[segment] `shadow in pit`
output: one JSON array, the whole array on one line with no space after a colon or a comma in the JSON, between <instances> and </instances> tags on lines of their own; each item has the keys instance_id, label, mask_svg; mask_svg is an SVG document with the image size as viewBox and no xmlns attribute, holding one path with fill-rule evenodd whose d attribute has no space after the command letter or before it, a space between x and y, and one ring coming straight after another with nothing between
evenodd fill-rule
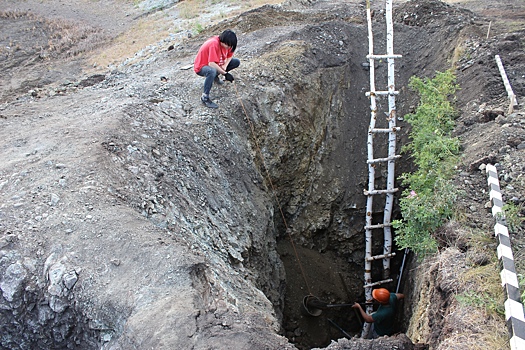
<instances>
[{"instance_id":1,"label":"shadow in pit","mask_svg":"<svg viewBox=\"0 0 525 350\"><path fill-rule=\"evenodd\" d=\"M278 243L278 249L286 271L286 290L283 314L282 333L299 349L304 350L319 347L324 347L330 344L331 340L335 340L360 333L361 329L361 320L350 306L326 308L316 315L312 315L304 307L304 298L309 295L314 295L327 304L352 304L362 292L362 277L357 275L363 270L354 264L350 264L343 258L332 252L319 252L299 246L295 246L300 263L298 263L293 247L287 239Z\"/></svg>"}]
</instances>

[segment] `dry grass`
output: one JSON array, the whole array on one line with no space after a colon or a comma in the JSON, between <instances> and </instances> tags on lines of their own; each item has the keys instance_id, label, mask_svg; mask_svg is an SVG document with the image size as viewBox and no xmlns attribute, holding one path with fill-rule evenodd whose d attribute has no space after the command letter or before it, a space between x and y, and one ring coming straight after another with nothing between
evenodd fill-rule
<instances>
[{"instance_id":1,"label":"dry grass","mask_svg":"<svg viewBox=\"0 0 525 350\"><path fill-rule=\"evenodd\" d=\"M307 49L307 44L303 41L288 41L281 43L280 47L272 51L265 53L258 58L254 60L252 64L262 67L272 65L276 71L282 70L293 74L295 70L299 70L298 65L290 64L299 57L302 56Z\"/></svg>"},{"instance_id":2,"label":"dry grass","mask_svg":"<svg viewBox=\"0 0 525 350\"><path fill-rule=\"evenodd\" d=\"M192 19L197 17L204 11L206 11L205 7L207 1L201 0L193 0L187 1L180 2L177 6L179 10L179 17L183 19Z\"/></svg>"},{"instance_id":3,"label":"dry grass","mask_svg":"<svg viewBox=\"0 0 525 350\"><path fill-rule=\"evenodd\" d=\"M437 349L442 350L451 350L455 349L460 350L466 349L473 350L483 350L487 349L502 350L510 348L508 335L508 331L504 324L499 317L495 317L486 313L480 309L472 309L461 306L453 307L453 311L447 315L447 323L453 327L454 331L449 333L444 336Z\"/></svg>"},{"instance_id":4,"label":"dry grass","mask_svg":"<svg viewBox=\"0 0 525 350\"><path fill-rule=\"evenodd\" d=\"M185 0L176 4L173 9L177 11L178 18L171 18L166 14L161 11L147 17L139 20L132 28L115 39L112 44L105 47L104 49L94 53L89 60L91 66L96 67L95 70L103 70L113 64L118 64L128 58L132 57L139 51L168 37L170 33L175 33L186 30L197 33L205 29L205 26L211 26L224 19L235 16L247 10L267 4L278 4L284 0ZM210 7L220 5L226 10L216 13L210 13ZM204 24L198 20L203 15L209 18Z\"/></svg>"},{"instance_id":5,"label":"dry grass","mask_svg":"<svg viewBox=\"0 0 525 350\"><path fill-rule=\"evenodd\" d=\"M475 266L466 271L460 278L460 283L464 284L465 293L462 293L464 302L480 308L484 308L489 314L493 314L495 316L504 314L504 308L503 306L505 299L502 287L501 289L500 269L497 261L493 261L492 263L482 266Z\"/></svg>"},{"instance_id":6,"label":"dry grass","mask_svg":"<svg viewBox=\"0 0 525 350\"><path fill-rule=\"evenodd\" d=\"M466 262L468 269L459 276L460 291L463 291L459 299L472 306L485 309L486 312L495 316L502 316L504 312L503 304L505 300L503 290L501 286L500 265L495 252L497 244L492 232L487 232L480 230L473 230L464 234L468 244L468 250L466 256Z\"/></svg>"},{"instance_id":7,"label":"dry grass","mask_svg":"<svg viewBox=\"0 0 525 350\"><path fill-rule=\"evenodd\" d=\"M457 333L453 333L439 344L437 349L442 350L485 350L489 349L498 350L506 350L510 348L507 328L503 327L503 329L498 321L496 323L494 319L485 319L486 323L483 329L476 333L471 332L471 327L477 325L467 324L473 321L473 319L468 319L469 322L464 326L464 332ZM483 315L479 314L480 319L475 320L479 323Z\"/></svg>"},{"instance_id":8,"label":"dry grass","mask_svg":"<svg viewBox=\"0 0 525 350\"><path fill-rule=\"evenodd\" d=\"M0 13L0 18L16 20L20 25L20 30L24 30L31 39L18 44L13 41L8 44L16 49L22 45L25 52L40 51L40 58L55 57L61 56L66 57L76 56L84 52L88 52L101 45L107 39L99 30L87 25L83 25L64 19L51 19L40 17L32 13L19 11L4 11Z\"/></svg>"},{"instance_id":9,"label":"dry grass","mask_svg":"<svg viewBox=\"0 0 525 350\"><path fill-rule=\"evenodd\" d=\"M17 11L4 11L0 12L0 18L9 19L18 19L22 18L29 17L29 16L27 12ZM36 16L32 16L33 18Z\"/></svg>"},{"instance_id":10,"label":"dry grass","mask_svg":"<svg viewBox=\"0 0 525 350\"><path fill-rule=\"evenodd\" d=\"M469 245L467 252L463 252L454 247L446 248L434 258L422 263L428 266L420 266L422 272L417 301L417 306L414 310L409 328L407 333L413 341L426 342L431 341L437 350L492 349L509 349L508 333L503 314L503 308L504 296L499 274L500 270L498 261L493 249L487 243L488 237L482 232L471 232L466 231L453 233L463 241L467 236ZM438 317L437 309L442 318ZM454 228L450 227L449 232Z\"/></svg>"},{"instance_id":11,"label":"dry grass","mask_svg":"<svg viewBox=\"0 0 525 350\"><path fill-rule=\"evenodd\" d=\"M465 261L468 267L458 277L458 284L457 305L453 307L455 315L450 317L449 321L458 332L450 334L440 345L439 349L509 349L508 334L504 320L504 305L505 297L500 278L500 266L494 248L494 236L482 232L469 232L469 248Z\"/></svg>"},{"instance_id":12,"label":"dry grass","mask_svg":"<svg viewBox=\"0 0 525 350\"><path fill-rule=\"evenodd\" d=\"M90 65L105 69L112 64L117 64L127 58L132 57L140 50L161 40L169 36L169 24L167 20L159 16L152 16L154 17L141 19L129 30L115 38L111 45L105 46L102 50L95 52L89 59Z\"/></svg>"}]
</instances>

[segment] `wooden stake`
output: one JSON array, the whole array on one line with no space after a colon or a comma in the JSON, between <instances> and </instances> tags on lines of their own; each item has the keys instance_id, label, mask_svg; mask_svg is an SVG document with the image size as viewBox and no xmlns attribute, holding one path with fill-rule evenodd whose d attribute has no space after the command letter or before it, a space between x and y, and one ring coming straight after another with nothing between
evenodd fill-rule
<instances>
[{"instance_id":1,"label":"wooden stake","mask_svg":"<svg viewBox=\"0 0 525 350\"><path fill-rule=\"evenodd\" d=\"M492 21L490 21L489 24L487 34L486 40L487 38L488 40L490 33Z\"/></svg>"},{"instance_id":2,"label":"wooden stake","mask_svg":"<svg viewBox=\"0 0 525 350\"><path fill-rule=\"evenodd\" d=\"M496 55L495 58L505 87L510 100L510 104L509 111L512 109L513 111L513 107L518 105L518 103L509 81L503 66L501 59L499 55ZM513 112L508 112L511 113Z\"/></svg>"},{"instance_id":3,"label":"wooden stake","mask_svg":"<svg viewBox=\"0 0 525 350\"><path fill-rule=\"evenodd\" d=\"M507 114L512 114L514 111L514 104L516 99L515 95L511 95L510 98L510 102Z\"/></svg>"}]
</instances>

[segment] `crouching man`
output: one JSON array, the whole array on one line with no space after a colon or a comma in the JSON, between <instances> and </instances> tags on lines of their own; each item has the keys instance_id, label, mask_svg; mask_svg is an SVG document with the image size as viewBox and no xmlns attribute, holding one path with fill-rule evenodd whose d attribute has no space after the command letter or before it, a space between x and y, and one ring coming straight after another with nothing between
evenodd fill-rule
<instances>
[{"instance_id":1,"label":"crouching man","mask_svg":"<svg viewBox=\"0 0 525 350\"><path fill-rule=\"evenodd\" d=\"M211 100L209 95L214 82L221 85L225 82L220 79L219 75L224 75L225 80L233 82L235 78L228 72L240 66L240 60L233 57L237 44L237 38L235 33L230 30L226 30L218 36L214 36L207 40L200 48L194 61L194 70L196 74L205 78L203 92L201 100L204 105L210 108L218 108L218 105Z\"/></svg>"}]
</instances>

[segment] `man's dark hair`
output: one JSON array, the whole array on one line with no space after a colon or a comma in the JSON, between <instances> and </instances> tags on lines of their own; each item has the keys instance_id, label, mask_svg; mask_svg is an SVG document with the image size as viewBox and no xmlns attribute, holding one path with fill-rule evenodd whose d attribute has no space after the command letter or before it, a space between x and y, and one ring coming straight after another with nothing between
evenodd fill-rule
<instances>
[{"instance_id":1,"label":"man's dark hair","mask_svg":"<svg viewBox=\"0 0 525 350\"><path fill-rule=\"evenodd\" d=\"M231 51L234 52L236 48L237 44L237 37L235 33L231 30L228 29L221 33L219 37L220 42L224 43L229 46L231 47Z\"/></svg>"}]
</instances>

